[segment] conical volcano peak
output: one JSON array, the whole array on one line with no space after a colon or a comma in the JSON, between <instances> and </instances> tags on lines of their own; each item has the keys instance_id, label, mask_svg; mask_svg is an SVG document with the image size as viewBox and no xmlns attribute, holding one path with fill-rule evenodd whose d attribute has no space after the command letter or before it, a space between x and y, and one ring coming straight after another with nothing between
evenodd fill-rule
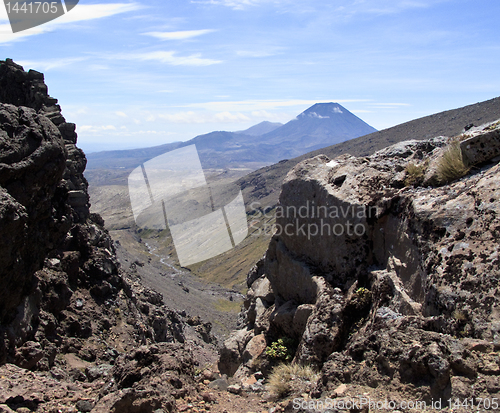
<instances>
[{"instance_id":1,"label":"conical volcano peak","mask_svg":"<svg viewBox=\"0 0 500 413\"><path fill-rule=\"evenodd\" d=\"M332 116L347 113L349 113L349 111L339 104L331 102L332 103L319 103L315 104L300 114L298 118L307 116L315 118L329 118Z\"/></svg>"}]
</instances>

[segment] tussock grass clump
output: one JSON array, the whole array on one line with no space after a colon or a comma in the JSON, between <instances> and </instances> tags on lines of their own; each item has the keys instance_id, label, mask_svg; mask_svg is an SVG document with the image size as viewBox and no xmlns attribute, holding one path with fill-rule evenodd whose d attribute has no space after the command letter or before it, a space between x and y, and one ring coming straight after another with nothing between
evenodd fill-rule
<instances>
[{"instance_id":1,"label":"tussock grass clump","mask_svg":"<svg viewBox=\"0 0 500 413\"><path fill-rule=\"evenodd\" d=\"M454 310L453 314L452 315L453 318L458 321L467 321L468 319L467 313L465 311L461 310Z\"/></svg>"},{"instance_id":2,"label":"tussock grass clump","mask_svg":"<svg viewBox=\"0 0 500 413\"><path fill-rule=\"evenodd\" d=\"M281 398L291 393L302 393L308 390L311 384L315 383L319 376L310 366L303 366L296 364L280 364L274 368L269 377L268 387L269 391L278 397Z\"/></svg>"},{"instance_id":3,"label":"tussock grass clump","mask_svg":"<svg viewBox=\"0 0 500 413\"><path fill-rule=\"evenodd\" d=\"M437 172L438 182L441 184L445 184L451 182L464 176L469 172L470 168L462 152L459 139L453 139L448 145L439 161Z\"/></svg>"},{"instance_id":4,"label":"tussock grass clump","mask_svg":"<svg viewBox=\"0 0 500 413\"><path fill-rule=\"evenodd\" d=\"M490 131L495 129L499 127L500 127L500 121L498 121L494 123L485 128L485 130Z\"/></svg>"},{"instance_id":5,"label":"tussock grass clump","mask_svg":"<svg viewBox=\"0 0 500 413\"><path fill-rule=\"evenodd\" d=\"M405 170L406 174L405 183L406 186L417 186L423 183L428 163L426 162L419 164L412 163L407 164Z\"/></svg>"}]
</instances>

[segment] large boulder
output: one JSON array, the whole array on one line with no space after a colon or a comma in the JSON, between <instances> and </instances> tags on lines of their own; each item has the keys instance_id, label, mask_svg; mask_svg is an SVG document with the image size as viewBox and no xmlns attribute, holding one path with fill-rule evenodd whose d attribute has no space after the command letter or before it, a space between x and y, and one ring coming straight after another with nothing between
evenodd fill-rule
<instances>
[{"instance_id":1,"label":"large boulder","mask_svg":"<svg viewBox=\"0 0 500 413\"><path fill-rule=\"evenodd\" d=\"M500 134L499 121L487 127L487 132L481 131L481 130L469 133L471 136L463 140L460 144L461 149L466 159L470 164L475 165L481 164L494 158L500 156Z\"/></svg>"},{"instance_id":2,"label":"large boulder","mask_svg":"<svg viewBox=\"0 0 500 413\"><path fill-rule=\"evenodd\" d=\"M332 160L322 155L300 162L287 176L276 211L276 230L264 259L251 275L247 307L251 309L258 305L253 284L263 276L269 280L274 296L274 303L247 324L257 334L264 333L269 341L285 336L300 340L293 363L313 365L321 370L321 377L313 394L319 396L329 395L341 384L350 383L415 394L423 400L478 397L498 397L500 389L493 384L498 373L497 353L500 348L500 312L498 252L500 203L498 192L500 169L498 162L500 123L475 129L462 144L462 152L478 167L465 176L443 186L432 186L449 138L441 137L427 140L402 142L362 159L344 155Z\"/></svg>"},{"instance_id":3,"label":"large boulder","mask_svg":"<svg viewBox=\"0 0 500 413\"><path fill-rule=\"evenodd\" d=\"M247 329L236 330L238 331L233 331L231 335L223 344L219 351L220 357L218 365L219 371L224 374L231 376L236 372L243 361L243 354L247 345L251 340L255 336L253 330Z\"/></svg>"}]
</instances>

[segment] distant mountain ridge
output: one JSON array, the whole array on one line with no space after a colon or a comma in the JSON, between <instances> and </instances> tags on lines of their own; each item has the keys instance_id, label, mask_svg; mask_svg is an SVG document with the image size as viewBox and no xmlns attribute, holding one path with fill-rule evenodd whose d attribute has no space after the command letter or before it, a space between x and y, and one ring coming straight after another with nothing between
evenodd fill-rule
<instances>
[{"instance_id":1,"label":"distant mountain ridge","mask_svg":"<svg viewBox=\"0 0 500 413\"><path fill-rule=\"evenodd\" d=\"M320 103L314 105L284 125L278 123L262 122L244 131L235 132L217 131L198 136L186 142L177 142L154 147L119 151L108 151L88 154L88 169L133 168L147 160L166 152L196 143L203 168L219 168L242 167L253 169L272 164L286 158L299 156L313 150L328 146L371 133L377 131L337 103Z\"/></svg>"},{"instance_id":2,"label":"distant mountain ridge","mask_svg":"<svg viewBox=\"0 0 500 413\"><path fill-rule=\"evenodd\" d=\"M236 132L237 133L239 133L251 136L260 136L267 133L271 132L276 129L282 126L283 126L283 124L278 122L272 123L274 122L264 121L260 123L249 128L245 130Z\"/></svg>"}]
</instances>

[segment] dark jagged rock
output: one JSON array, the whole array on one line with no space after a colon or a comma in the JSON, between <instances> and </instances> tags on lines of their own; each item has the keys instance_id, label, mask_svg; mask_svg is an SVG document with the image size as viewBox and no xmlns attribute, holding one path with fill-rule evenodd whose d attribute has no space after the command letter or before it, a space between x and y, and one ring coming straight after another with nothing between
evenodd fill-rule
<instances>
[{"instance_id":1,"label":"dark jagged rock","mask_svg":"<svg viewBox=\"0 0 500 413\"><path fill-rule=\"evenodd\" d=\"M83 175L86 163L85 155L76 145L75 125L65 121L56 100L49 96L41 73L33 71L25 72L22 67L9 60L0 62L0 387L0 408L13 409L26 408L40 412L74 411L75 402L79 411L114 412L175 410L175 400L192 392L194 361L190 352L183 347L187 325L178 314L165 306L161 295L141 286L136 276L122 271L116 257L113 243L100 216L89 213L88 185ZM200 326L200 335L210 340L210 333L206 326Z\"/></svg>"},{"instance_id":2,"label":"dark jagged rock","mask_svg":"<svg viewBox=\"0 0 500 413\"><path fill-rule=\"evenodd\" d=\"M49 119L58 128L67 152L63 183L70 192L68 204L73 208L75 215L74 219L79 222L85 222L89 214L89 198L87 192L88 184L83 174L87 160L82 150L76 147L77 137L75 123L68 123L62 115L60 107L57 103L57 99L48 96L48 89L44 82L44 74L33 70L25 72L22 67L8 59L4 62L0 62L0 102L14 105L18 107L26 107L34 109L36 113Z\"/></svg>"},{"instance_id":3,"label":"dark jagged rock","mask_svg":"<svg viewBox=\"0 0 500 413\"><path fill-rule=\"evenodd\" d=\"M11 311L18 306L22 298L33 288L32 274L41 267L48 252L61 242L72 222L67 218L68 210L65 204L65 193L60 183L66 166L66 152L63 141L56 127L46 118L38 115L32 109L10 105L0 104L0 184L2 201L0 216L0 278L2 285L0 292L0 321L4 322L14 317Z\"/></svg>"}]
</instances>

